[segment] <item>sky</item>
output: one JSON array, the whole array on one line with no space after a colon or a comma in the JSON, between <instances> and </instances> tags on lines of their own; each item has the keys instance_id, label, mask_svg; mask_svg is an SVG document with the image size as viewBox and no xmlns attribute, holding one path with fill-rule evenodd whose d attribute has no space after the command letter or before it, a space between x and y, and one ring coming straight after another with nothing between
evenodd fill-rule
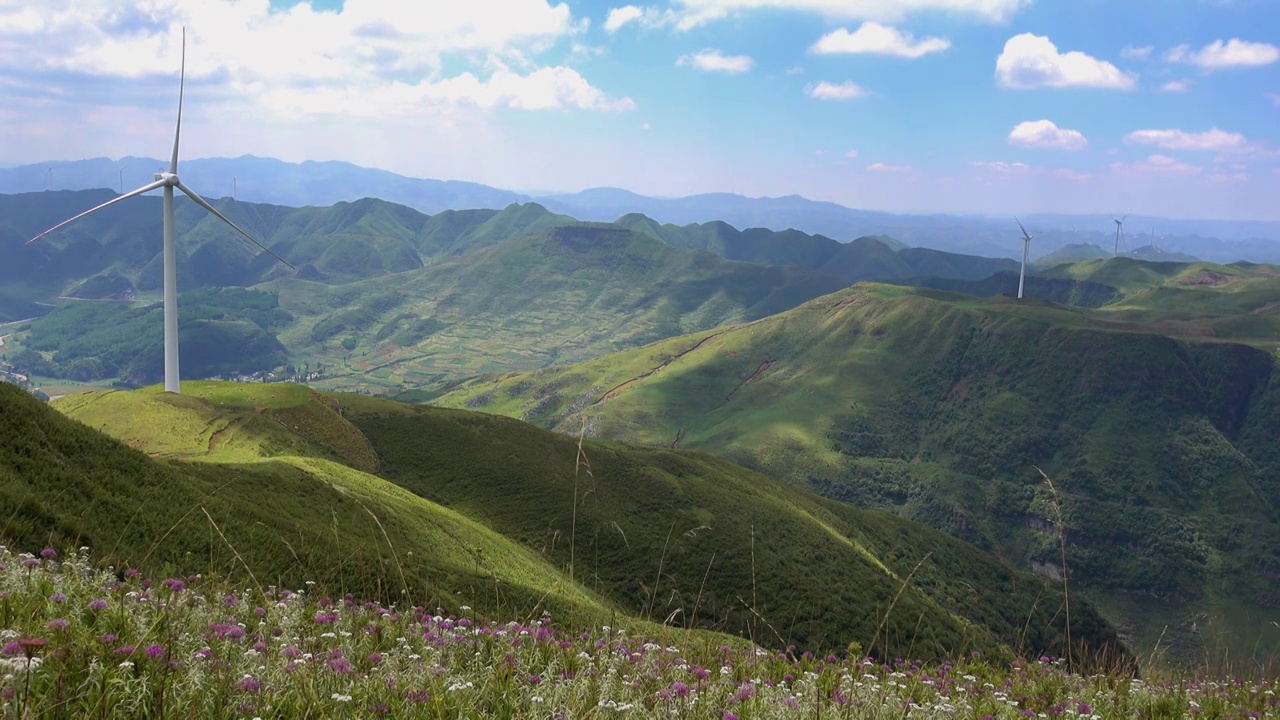
<instances>
[{"instance_id":1,"label":"sky","mask_svg":"<svg viewBox=\"0 0 1280 720\"><path fill-rule=\"evenodd\" d=\"M182 157L270 156L289 161L342 160L416 177L467 180L523 191L572 191L608 185L659 197L727 191L752 196L798 195L864 209L947 213L1123 212L1178 217L1280 219L1280 2L1269 0L654 0L416 0L0 0L0 165L134 155L164 157L171 147L184 25L187 75Z\"/></svg>"}]
</instances>

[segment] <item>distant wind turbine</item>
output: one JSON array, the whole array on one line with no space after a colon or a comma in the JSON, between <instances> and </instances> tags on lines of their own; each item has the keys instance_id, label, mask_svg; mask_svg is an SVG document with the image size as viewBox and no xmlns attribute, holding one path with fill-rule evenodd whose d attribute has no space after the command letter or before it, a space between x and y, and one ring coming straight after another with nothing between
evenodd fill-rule
<instances>
[{"instance_id":1,"label":"distant wind turbine","mask_svg":"<svg viewBox=\"0 0 1280 720\"><path fill-rule=\"evenodd\" d=\"M119 192L123 195L123 171L129 166L126 164L119 169Z\"/></svg>"},{"instance_id":2,"label":"distant wind turbine","mask_svg":"<svg viewBox=\"0 0 1280 720\"><path fill-rule=\"evenodd\" d=\"M1018 299L1022 299L1024 295L1024 286L1025 272L1028 260L1029 250L1030 243L1034 236L1029 234L1017 218L1015 218L1023 235L1024 243L1024 251L1019 279L1018 293L1017 295Z\"/></svg>"},{"instance_id":3,"label":"distant wind turbine","mask_svg":"<svg viewBox=\"0 0 1280 720\"><path fill-rule=\"evenodd\" d=\"M47 173L47 190L50 191L52 190L53 176L53 168L49 166Z\"/></svg>"},{"instance_id":4,"label":"distant wind turbine","mask_svg":"<svg viewBox=\"0 0 1280 720\"><path fill-rule=\"evenodd\" d=\"M1114 219L1116 226L1116 231L1115 244L1113 252L1113 257L1118 256L1118 249L1123 231L1123 223L1127 216L1127 214L1118 219Z\"/></svg>"},{"instance_id":5,"label":"distant wind turbine","mask_svg":"<svg viewBox=\"0 0 1280 720\"><path fill-rule=\"evenodd\" d=\"M233 200L237 198L237 177L233 175L233 194L232 196Z\"/></svg>"},{"instance_id":6,"label":"distant wind turbine","mask_svg":"<svg viewBox=\"0 0 1280 720\"><path fill-rule=\"evenodd\" d=\"M294 267L233 222L180 181L177 174L182 107L185 79L185 31L184 27L177 126L170 165L168 171L161 170L155 174L153 182L143 186L81 213L41 233L29 241L28 245L76 220L120 201L158 189L163 189L163 305L164 327L164 384L166 392L180 393L179 374L177 298L176 239L174 208L174 188L180 190L200 206L223 221L262 250L289 267Z\"/></svg>"}]
</instances>

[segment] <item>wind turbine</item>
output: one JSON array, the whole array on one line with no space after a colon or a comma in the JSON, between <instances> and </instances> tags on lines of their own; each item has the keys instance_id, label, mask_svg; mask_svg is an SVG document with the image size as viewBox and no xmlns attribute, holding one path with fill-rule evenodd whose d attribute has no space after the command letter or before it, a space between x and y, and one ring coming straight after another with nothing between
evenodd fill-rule
<instances>
[{"instance_id":1,"label":"wind turbine","mask_svg":"<svg viewBox=\"0 0 1280 720\"><path fill-rule=\"evenodd\" d=\"M129 166L126 164L119 169L119 192L123 195L123 171Z\"/></svg>"},{"instance_id":2,"label":"wind turbine","mask_svg":"<svg viewBox=\"0 0 1280 720\"><path fill-rule=\"evenodd\" d=\"M185 76L185 27L183 33L182 58L177 126L169 170L161 170L155 174L154 181L81 213L41 233L25 244L29 244L85 216L123 200L158 189L163 189L163 305L164 327L164 388L166 392L180 393L179 373L177 297L176 238L174 211L174 188L180 190L200 206L229 225L252 243L290 268L294 267L233 222L180 181L177 173Z\"/></svg>"},{"instance_id":3,"label":"wind turbine","mask_svg":"<svg viewBox=\"0 0 1280 720\"><path fill-rule=\"evenodd\" d=\"M49 166L47 174L47 191L52 191L53 175L53 168Z\"/></svg>"},{"instance_id":4,"label":"wind turbine","mask_svg":"<svg viewBox=\"0 0 1280 720\"><path fill-rule=\"evenodd\" d=\"M1116 235L1115 244L1113 252L1113 257L1118 256L1118 249L1123 230L1123 223L1127 216L1127 214L1118 219L1113 219L1116 225Z\"/></svg>"},{"instance_id":5,"label":"wind turbine","mask_svg":"<svg viewBox=\"0 0 1280 720\"><path fill-rule=\"evenodd\" d=\"M1028 261L1029 249L1030 242L1034 236L1027 233L1026 229L1022 225L1016 217L1015 218L1023 235L1024 243L1024 251L1019 279L1018 293L1017 295L1018 299L1022 299L1024 294L1024 283L1026 266Z\"/></svg>"}]
</instances>

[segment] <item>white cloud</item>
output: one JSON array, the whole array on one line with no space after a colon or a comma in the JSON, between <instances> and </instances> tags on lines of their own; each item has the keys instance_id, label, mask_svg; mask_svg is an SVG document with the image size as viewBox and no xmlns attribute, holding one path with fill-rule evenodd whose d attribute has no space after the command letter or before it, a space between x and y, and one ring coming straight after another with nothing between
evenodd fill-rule
<instances>
[{"instance_id":1,"label":"white cloud","mask_svg":"<svg viewBox=\"0 0 1280 720\"><path fill-rule=\"evenodd\" d=\"M911 172L912 168L908 165L893 165L880 162L870 164L865 168L869 171L876 172L881 172L899 174Z\"/></svg>"},{"instance_id":2,"label":"white cloud","mask_svg":"<svg viewBox=\"0 0 1280 720\"><path fill-rule=\"evenodd\" d=\"M1225 151L1246 149L1247 143L1242 134L1226 132L1215 127L1207 131L1199 133L1191 133L1178 129L1144 129L1129 133L1124 138L1125 144L1135 144L1152 145L1168 150L1197 151Z\"/></svg>"},{"instance_id":3,"label":"white cloud","mask_svg":"<svg viewBox=\"0 0 1280 720\"><path fill-rule=\"evenodd\" d=\"M1144 159L1129 163L1118 162L1112 163L1110 167L1117 172L1127 174L1185 175L1193 175L1201 172L1202 168L1190 165L1171 157L1160 154L1153 154Z\"/></svg>"},{"instance_id":4,"label":"white cloud","mask_svg":"<svg viewBox=\"0 0 1280 720\"><path fill-rule=\"evenodd\" d=\"M1264 66L1280 61L1280 47L1267 43L1245 41L1234 38L1225 42L1217 40L1196 51L1192 51L1189 45L1179 45L1166 52L1164 56L1167 61L1192 64L1208 70L1212 70L1236 67L1251 67Z\"/></svg>"},{"instance_id":5,"label":"white cloud","mask_svg":"<svg viewBox=\"0 0 1280 720\"><path fill-rule=\"evenodd\" d=\"M850 149L845 153L845 157L852 159L856 159L859 155L859 151L856 149Z\"/></svg>"},{"instance_id":6,"label":"white cloud","mask_svg":"<svg viewBox=\"0 0 1280 720\"><path fill-rule=\"evenodd\" d=\"M175 73L181 55L180 26L187 26L187 78L215 91L204 95L206 104L221 102L224 108L275 110L293 118L300 114L342 112L372 116L413 115L446 106L539 109L575 108L611 111L635 108L630 98L612 98L568 66L546 66L535 59L560 41L582 32L586 21L574 19L567 4L550 0L473 0L463 3L431 3L428 9L391 0L347 0L338 11L317 11L307 2L276 11L264 1L152 0L141 7L112 0L58 0L13 12L14 3L0 2L0 73L46 91L50 73L102 86L114 79L169 77ZM470 72L445 74L445 56L461 57L486 70L480 77ZM116 103L149 102L146 82L130 84ZM67 98L67 90L54 87L52 91Z\"/></svg>"},{"instance_id":7,"label":"white cloud","mask_svg":"<svg viewBox=\"0 0 1280 720\"><path fill-rule=\"evenodd\" d=\"M754 65L754 61L748 56L742 55L726 56L718 50L707 49L698 53L681 56L677 61L678 66L691 66L701 70L712 72L722 72L730 74L739 74L749 71Z\"/></svg>"},{"instance_id":8,"label":"white cloud","mask_svg":"<svg viewBox=\"0 0 1280 720\"><path fill-rule=\"evenodd\" d=\"M652 129L651 124L646 122L642 124L641 129L645 131L648 131Z\"/></svg>"},{"instance_id":9,"label":"white cloud","mask_svg":"<svg viewBox=\"0 0 1280 720\"><path fill-rule=\"evenodd\" d=\"M1060 128L1052 121L1045 119L1031 121L1024 121L1015 126L1008 135L1008 142L1012 145L1045 149L1068 150L1080 150L1087 146L1087 138L1078 130Z\"/></svg>"},{"instance_id":10,"label":"white cloud","mask_svg":"<svg viewBox=\"0 0 1280 720\"><path fill-rule=\"evenodd\" d=\"M975 161L970 164L978 168L988 170L998 174L1009 174L1025 172L1030 169L1029 165L1019 162L1009 163L1002 161Z\"/></svg>"},{"instance_id":11,"label":"white cloud","mask_svg":"<svg viewBox=\"0 0 1280 720\"><path fill-rule=\"evenodd\" d=\"M934 11L971 16L991 22L1005 22L1020 10L1030 4L1031 0L716 0L675 0L682 7L681 14L689 28L694 27L741 12L760 9L787 10L817 14L831 20L872 20L886 22L900 21L911 13Z\"/></svg>"},{"instance_id":12,"label":"white cloud","mask_svg":"<svg viewBox=\"0 0 1280 720\"><path fill-rule=\"evenodd\" d=\"M1076 51L1061 53L1048 38L1028 33L1022 33L1009 39L997 59L996 72L1000 85L1011 88L1024 89L1043 87L1085 87L1119 89L1132 89L1136 81L1136 75L1123 72L1110 63Z\"/></svg>"},{"instance_id":13,"label":"white cloud","mask_svg":"<svg viewBox=\"0 0 1280 720\"><path fill-rule=\"evenodd\" d=\"M1121 51L1121 58L1125 59L1144 60L1148 58L1154 50L1154 46L1133 47L1135 46L1125 46Z\"/></svg>"},{"instance_id":14,"label":"white cloud","mask_svg":"<svg viewBox=\"0 0 1280 720\"><path fill-rule=\"evenodd\" d=\"M1190 89L1191 83L1189 80L1180 80L1176 81L1169 81L1162 84L1158 87L1158 91L1163 92L1185 92Z\"/></svg>"},{"instance_id":15,"label":"white cloud","mask_svg":"<svg viewBox=\"0 0 1280 720\"><path fill-rule=\"evenodd\" d=\"M838 84L827 81L822 81L814 85L809 85L805 90L806 94L815 99L843 101L863 97L869 94L864 88L851 81L846 81Z\"/></svg>"},{"instance_id":16,"label":"white cloud","mask_svg":"<svg viewBox=\"0 0 1280 720\"><path fill-rule=\"evenodd\" d=\"M900 31L892 27L869 21L863 23L853 34L844 28L840 28L820 38L811 48L811 52L822 54L882 54L915 59L930 53L943 51L951 47L950 41L944 38L928 37L916 40L911 33Z\"/></svg>"},{"instance_id":17,"label":"white cloud","mask_svg":"<svg viewBox=\"0 0 1280 720\"><path fill-rule=\"evenodd\" d=\"M611 34L615 32L630 22L637 21L644 17L645 11L637 6L631 5L610 9L604 25L604 29Z\"/></svg>"}]
</instances>

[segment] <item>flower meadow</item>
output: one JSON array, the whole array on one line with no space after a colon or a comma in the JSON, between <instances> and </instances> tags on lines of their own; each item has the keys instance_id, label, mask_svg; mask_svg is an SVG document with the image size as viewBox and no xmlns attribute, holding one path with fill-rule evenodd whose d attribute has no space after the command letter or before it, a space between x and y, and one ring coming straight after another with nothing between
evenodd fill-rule
<instances>
[{"instance_id":1,"label":"flower meadow","mask_svg":"<svg viewBox=\"0 0 1280 720\"><path fill-rule=\"evenodd\" d=\"M20 555L0 546L0 699L5 717L97 716L236 718L299 717L432 717L567 718L655 717L734 718L813 717L854 718L1254 718L1279 716L1276 681L1139 680L1125 675L1073 675L1060 660L1041 658L999 667L978 656L930 664L806 653L793 647L780 651L718 644L710 634L688 634L688 647L655 642L609 626L573 630L557 627L550 617L506 623L475 618L464 605L459 613L328 596L312 585L294 589L241 587L201 576L146 578L137 571L95 567L87 547L65 555L52 548Z\"/></svg>"}]
</instances>

